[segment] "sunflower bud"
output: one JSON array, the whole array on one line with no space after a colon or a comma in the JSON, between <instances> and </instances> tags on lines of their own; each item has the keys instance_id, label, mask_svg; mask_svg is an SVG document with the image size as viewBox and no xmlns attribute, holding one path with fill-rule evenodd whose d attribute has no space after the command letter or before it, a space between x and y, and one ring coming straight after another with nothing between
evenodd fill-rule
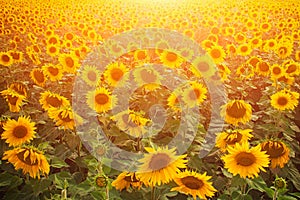
<instances>
[{"instance_id":1,"label":"sunflower bud","mask_svg":"<svg viewBox=\"0 0 300 200\"><path fill-rule=\"evenodd\" d=\"M107 183L107 178L104 176L103 175L99 175L96 179L95 182L96 180L96 185L100 187L106 187Z\"/></svg>"},{"instance_id":2,"label":"sunflower bud","mask_svg":"<svg viewBox=\"0 0 300 200\"><path fill-rule=\"evenodd\" d=\"M286 183L285 179L284 179L280 177L281 178L277 177L276 178L274 182L274 185L276 189L285 189L286 187Z\"/></svg>"}]
</instances>

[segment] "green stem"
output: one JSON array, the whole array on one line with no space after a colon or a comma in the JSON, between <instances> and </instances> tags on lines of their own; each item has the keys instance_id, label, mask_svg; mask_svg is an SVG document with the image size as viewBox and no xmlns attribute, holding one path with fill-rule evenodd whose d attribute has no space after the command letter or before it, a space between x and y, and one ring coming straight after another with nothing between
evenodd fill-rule
<instances>
[{"instance_id":1,"label":"green stem","mask_svg":"<svg viewBox=\"0 0 300 200\"><path fill-rule=\"evenodd\" d=\"M151 190L151 200L155 200L155 187L152 187Z\"/></svg>"},{"instance_id":2,"label":"green stem","mask_svg":"<svg viewBox=\"0 0 300 200\"><path fill-rule=\"evenodd\" d=\"M273 200L277 200L278 190L276 189L273 196Z\"/></svg>"}]
</instances>

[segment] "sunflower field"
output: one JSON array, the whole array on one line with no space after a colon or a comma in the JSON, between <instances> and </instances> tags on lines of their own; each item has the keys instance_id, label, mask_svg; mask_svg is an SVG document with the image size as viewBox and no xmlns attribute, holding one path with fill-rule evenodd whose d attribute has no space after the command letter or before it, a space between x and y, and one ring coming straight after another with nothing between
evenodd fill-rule
<instances>
[{"instance_id":1,"label":"sunflower field","mask_svg":"<svg viewBox=\"0 0 300 200\"><path fill-rule=\"evenodd\" d=\"M194 200L198 199L241 200L261 199L266 200L300 200L300 6L298 0L234 0L230 1L220 0L56 0L0 0L0 75L0 200L65 200L69 199L140 200Z\"/></svg>"}]
</instances>

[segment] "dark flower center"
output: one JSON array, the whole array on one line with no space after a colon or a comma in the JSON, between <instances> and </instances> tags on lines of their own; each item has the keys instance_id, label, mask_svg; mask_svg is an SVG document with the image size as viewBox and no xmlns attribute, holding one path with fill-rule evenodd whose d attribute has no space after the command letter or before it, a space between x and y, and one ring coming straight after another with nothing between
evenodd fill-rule
<instances>
[{"instance_id":1,"label":"dark flower center","mask_svg":"<svg viewBox=\"0 0 300 200\"><path fill-rule=\"evenodd\" d=\"M26 158L25 160L24 157L25 152L29 151L30 150L26 150L24 151L23 151L17 154L18 159L22 162L26 164L31 166L38 165L38 163L37 159L33 162L32 163L30 158L31 156L30 154L32 153L29 153L29 154Z\"/></svg>"},{"instance_id":2,"label":"dark flower center","mask_svg":"<svg viewBox=\"0 0 300 200\"><path fill-rule=\"evenodd\" d=\"M149 168L154 171L159 170L163 168L168 166L171 160L171 158L167 155L163 153L158 153L154 155L153 155L149 164Z\"/></svg>"},{"instance_id":3,"label":"dark flower center","mask_svg":"<svg viewBox=\"0 0 300 200\"><path fill-rule=\"evenodd\" d=\"M13 131L13 135L18 138L22 138L26 136L28 132L26 127L22 125L18 125L20 126L16 126Z\"/></svg>"},{"instance_id":4,"label":"dark flower center","mask_svg":"<svg viewBox=\"0 0 300 200\"><path fill-rule=\"evenodd\" d=\"M276 158L280 157L285 153L285 149L282 143L280 142L275 142L272 141L268 142L264 145L263 146L262 150L267 152L267 153L270 157L271 158Z\"/></svg>"},{"instance_id":5,"label":"dark flower center","mask_svg":"<svg viewBox=\"0 0 300 200\"><path fill-rule=\"evenodd\" d=\"M103 105L107 103L109 101L109 97L105 94L97 94L95 97L95 102L96 100L97 104Z\"/></svg>"},{"instance_id":6,"label":"dark flower center","mask_svg":"<svg viewBox=\"0 0 300 200\"><path fill-rule=\"evenodd\" d=\"M204 185L203 181L196 178L197 177L191 176L186 176L188 177L181 178L181 182L187 187L190 189L197 190L203 187Z\"/></svg>"},{"instance_id":7,"label":"dark flower center","mask_svg":"<svg viewBox=\"0 0 300 200\"><path fill-rule=\"evenodd\" d=\"M246 113L246 109L241 103L235 102L231 105L233 106L228 106L226 110L226 113L230 116L234 118L242 118L244 117Z\"/></svg>"},{"instance_id":8,"label":"dark flower center","mask_svg":"<svg viewBox=\"0 0 300 200\"><path fill-rule=\"evenodd\" d=\"M240 153L237 155L236 154L235 160L236 158L237 165L248 166L252 165L254 162L255 164L256 158L252 153L242 152Z\"/></svg>"}]
</instances>

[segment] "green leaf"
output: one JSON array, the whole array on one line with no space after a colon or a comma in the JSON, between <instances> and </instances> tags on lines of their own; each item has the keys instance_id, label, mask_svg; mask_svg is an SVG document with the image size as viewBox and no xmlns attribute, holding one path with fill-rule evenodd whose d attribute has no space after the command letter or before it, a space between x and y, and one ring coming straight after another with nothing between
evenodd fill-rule
<instances>
[{"instance_id":1,"label":"green leaf","mask_svg":"<svg viewBox=\"0 0 300 200\"><path fill-rule=\"evenodd\" d=\"M55 168L69 167L70 166L61 159L57 157L53 156L51 159L51 166Z\"/></svg>"},{"instance_id":2,"label":"green leaf","mask_svg":"<svg viewBox=\"0 0 300 200\"><path fill-rule=\"evenodd\" d=\"M295 192L297 193L290 193L288 194L299 198L300 200L300 192Z\"/></svg>"},{"instance_id":3,"label":"green leaf","mask_svg":"<svg viewBox=\"0 0 300 200\"><path fill-rule=\"evenodd\" d=\"M17 176L12 175L6 172L5 172L1 174L0 175L0 187L9 186L9 189L15 188L16 187L23 183L23 179L22 179Z\"/></svg>"},{"instance_id":4,"label":"green leaf","mask_svg":"<svg viewBox=\"0 0 300 200\"><path fill-rule=\"evenodd\" d=\"M297 200L297 198L291 196L283 195L285 196L280 196L276 199L279 200Z\"/></svg>"}]
</instances>

